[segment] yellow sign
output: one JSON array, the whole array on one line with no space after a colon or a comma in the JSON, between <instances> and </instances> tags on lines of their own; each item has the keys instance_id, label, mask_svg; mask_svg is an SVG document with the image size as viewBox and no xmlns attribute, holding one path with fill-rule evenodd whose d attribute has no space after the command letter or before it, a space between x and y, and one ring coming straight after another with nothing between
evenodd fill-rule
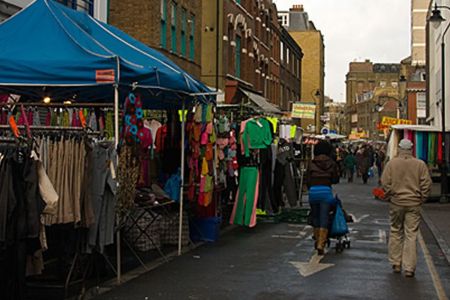
<instances>
[{"instance_id":1,"label":"yellow sign","mask_svg":"<svg viewBox=\"0 0 450 300\"><path fill-rule=\"evenodd\" d=\"M368 138L368 133L364 131L362 132L360 132L352 131L350 135L349 136L349 140L356 140L361 139Z\"/></svg>"},{"instance_id":2,"label":"yellow sign","mask_svg":"<svg viewBox=\"0 0 450 300\"><path fill-rule=\"evenodd\" d=\"M293 118L306 119L315 119L316 111L316 104L312 103L306 103L298 102L293 104L292 113L291 117Z\"/></svg>"},{"instance_id":3,"label":"yellow sign","mask_svg":"<svg viewBox=\"0 0 450 300\"><path fill-rule=\"evenodd\" d=\"M411 125L413 121L404 119L399 119L388 117L383 117L381 124L381 125L385 126L400 125Z\"/></svg>"}]
</instances>

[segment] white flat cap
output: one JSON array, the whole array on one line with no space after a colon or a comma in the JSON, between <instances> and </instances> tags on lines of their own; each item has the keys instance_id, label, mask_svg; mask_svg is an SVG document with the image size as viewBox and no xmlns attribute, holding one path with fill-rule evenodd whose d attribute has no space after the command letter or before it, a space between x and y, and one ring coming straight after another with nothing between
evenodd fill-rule
<instances>
[{"instance_id":1,"label":"white flat cap","mask_svg":"<svg viewBox=\"0 0 450 300\"><path fill-rule=\"evenodd\" d=\"M402 139L399 144L399 148L406 150L411 150L413 146L413 143L408 139Z\"/></svg>"}]
</instances>

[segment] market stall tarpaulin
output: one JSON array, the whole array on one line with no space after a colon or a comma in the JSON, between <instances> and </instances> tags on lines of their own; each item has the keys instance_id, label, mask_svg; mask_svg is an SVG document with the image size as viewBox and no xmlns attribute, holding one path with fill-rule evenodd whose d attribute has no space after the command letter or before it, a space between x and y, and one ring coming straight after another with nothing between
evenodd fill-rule
<instances>
[{"instance_id":1,"label":"market stall tarpaulin","mask_svg":"<svg viewBox=\"0 0 450 300\"><path fill-rule=\"evenodd\" d=\"M212 92L207 87L184 71L161 53L145 45L109 24L103 23L84 13L71 9L52 0L36 0L12 17L0 24L0 88L7 93L21 92L35 98L46 96L61 100L69 99L76 94L78 102L84 99L91 101L114 98L114 87L119 86L125 90L136 89L143 93L145 106L175 99L175 105L181 107L180 96L189 101Z\"/></svg>"},{"instance_id":2,"label":"market stall tarpaulin","mask_svg":"<svg viewBox=\"0 0 450 300\"><path fill-rule=\"evenodd\" d=\"M316 104L312 103L301 102L297 102L293 104L292 113L291 117L293 118L306 119L315 119L316 111Z\"/></svg>"}]
</instances>

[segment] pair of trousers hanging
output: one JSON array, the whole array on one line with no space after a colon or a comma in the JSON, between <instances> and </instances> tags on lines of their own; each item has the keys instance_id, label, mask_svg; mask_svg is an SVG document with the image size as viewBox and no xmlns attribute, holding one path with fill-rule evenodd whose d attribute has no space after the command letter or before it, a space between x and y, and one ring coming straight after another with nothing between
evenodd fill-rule
<instances>
[{"instance_id":1,"label":"pair of trousers hanging","mask_svg":"<svg viewBox=\"0 0 450 300\"><path fill-rule=\"evenodd\" d=\"M294 178L294 170L295 166L290 162L283 164L278 161L276 163L274 175L274 185L273 189L274 191L274 195L272 203L273 210L276 214L279 210L279 208L283 203L283 193L282 195L283 188L290 206L292 207L296 206L298 197L297 192L296 186Z\"/></svg>"},{"instance_id":2,"label":"pair of trousers hanging","mask_svg":"<svg viewBox=\"0 0 450 300\"><path fill-rule=\"evenodd\" d=\"M258 168L254 167L244 167L240 169L240 173L239 186L236 200L234 205L232 214L230 220L230 224L241 225L252 227L256 226L256 209L259 190L259 173Z\"/></svg>"},{"instance_id":3,"label":"pair of trousers hanging","mask_svg":"<svg viewBox=\"0 0 450 300\"><path fill-rule=\"evenodd\" d=\"M260 180L259 191L258 208L264 211L266 210L269 204L271 199L272 181L272 152L270 147L265 149L260 149Z\"/></svg>"}]
</instances>

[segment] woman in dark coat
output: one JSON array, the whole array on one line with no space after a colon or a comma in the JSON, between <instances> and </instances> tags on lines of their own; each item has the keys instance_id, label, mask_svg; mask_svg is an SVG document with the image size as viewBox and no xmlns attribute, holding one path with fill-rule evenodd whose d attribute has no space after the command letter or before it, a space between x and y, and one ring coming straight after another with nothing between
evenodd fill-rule
<instances>
[{"instance_id":1,"label":"woman in dark coat","mask_svg":"<svg viewBox=\"0 0 450 300\"><path fill-rule=\"evenodd\" d=\"M323 255L325 246L328 236L328 230L329 214L331 207L335 205L335 198L332 192L331 185L339 183L339 173L337 163L330 157L332 150L331 146L328 142L322 141L314 147L314 158L310 163L308 167L306 180L309 190L309 202L311 207L312 221L314 230L315 246L319 255Z\"/></svg>"}]
</instances>

